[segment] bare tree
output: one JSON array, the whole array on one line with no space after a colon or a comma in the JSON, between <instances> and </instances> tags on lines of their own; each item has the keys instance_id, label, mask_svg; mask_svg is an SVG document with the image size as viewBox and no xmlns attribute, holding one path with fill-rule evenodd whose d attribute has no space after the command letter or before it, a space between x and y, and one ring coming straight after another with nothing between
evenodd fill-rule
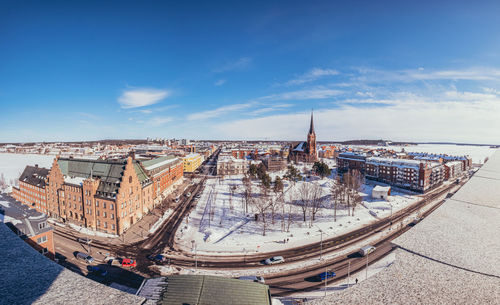
<instances>
[{"instance_id":1,"label":"bare tree","mask_svg":"<svg viewBox=\"0 0 500 305\"><path fill-rule=\"evenodd\" d=\"M270 207L268 195L264 194L259 195L261 196L257 196L251 199L251 203L252 205L258 213L258 218L262 223L263 232L263 236L265 236L267 227L266 215L269 208Z\"/></svg>"},{"instance_id":2,"label":"bare tree","mask_svg":"<svg viewBox=\"0 0 500 305\"><path fill-rule=\"evenodd\" d=\"M323 209L324 199L322 195L322 187L316 183L311 183L310 202L310 214L311 212L310 226L312 226L316 216L317 213L322 207Z\"/></svg>"},{"instance_id":3,"label":"bare tree","mask_svg":"<svg viewBox=\"0 0 500 305\"><path fill-rule=\"evenodd\" d=\"M312 188L310 183L304 182L300 185L299 190L299 196L298 196L300 203L300 207L302 211L303 217L303 222L306 222L306 215L310 207L311 203L311 198Z\"/></svg>"},{"instance_id":4,"label":"bare tree","mask_svg":"<svg viewBox=\"0 0 500 305\"><path fill-rule=\"evenodd\" d=\"M334 215L334 222L336 222L337 218L337 211L340 198L341 194L341 182L339 177L337 177L333 182L333 183L330 190L331 192L331 196L333 201Z\"/></svg>"},{"instance_id":5,"label":"bare tree","mask_svg":"<svg viewBox=\"0 0 500 305\"><path fill-rule=\"evenodd\" d=\"M252 196L252 184L250 180L250 178L245 175L245 176L243 179L243 196L245 207L245 213L248 213L248 207L250 203Z\"/></svg>"}]
</instances>

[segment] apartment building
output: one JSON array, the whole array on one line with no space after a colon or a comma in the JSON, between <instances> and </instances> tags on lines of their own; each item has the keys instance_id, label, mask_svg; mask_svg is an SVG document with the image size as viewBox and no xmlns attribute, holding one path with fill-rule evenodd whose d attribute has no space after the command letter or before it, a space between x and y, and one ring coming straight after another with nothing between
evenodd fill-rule
<instances>
[{"instance_id":1,"label":"apartment building","mask_svg":"<svg viewBox=\"0 0 500 305\"><path fill-rule=\"evenodd\" d=\"M227 156L221 157L219 156L217 163L217 174L226 176L227 175L234 175L243 174L248 171L249 161L241 159L237 159L232 156Z\"/></svg>"},{"instance_id":2,"label":"apartment building","mask_svg":"<svg viewBox=\"0 0 500 305\"><path fill-rule=\"evenodd\" d=\"M47 213L46 186L46 182L49 170L36 165L34 166L26 166L23 172L19 178L19 187L13 187L12 196L14 198L18 201L42 213Z\"/></svg>"},{"instance_id":3,"label":"apartment building","mask_svg":"<svg viewBox=\"0 0 500 305\"><path fill-rule=\"evenodd\" d=\"M140 162L146 173L150 177L152 181L152 191L155 198L159 196L164 192L171 186L178 181L183 178L183 173L184 169L183 160L179 158L172 156L163 156L155 159L143 161Z\"/></svg>"},{"instance_id":4,"label":"apartment building","mask_svg":"<svg viewBox=\"0 0 500 305\"><path fill-rule=\"evenodd\" d=\"M452 161L444 164L445 174L445 180L453 179L454 178L459 176L464 172L463 167L464 166L463 162L459 161Z\"/></svg>"},{"instance_id":5,"label":"apartment building","mask_svg":"<svg viewBox=\"0 0 500 305\"><path fill-rule=\"evenodd\" d=\"M389 158L370 157L366 159L365 174L366 178L390 184L396 186L420 192L425 192L441 184L444 179L444 168L441 163L433 162L426 162L414 160L410 160Z\"/></svg>"},{"instance_id":6,"label":"apartment building","mask_svg":"<svg viewBox=\"0 0 500 305\"><path fill-rule=\"evenodd\" d=\"M195 153L194 153L186 155L183 159L183 168L184 172L190 173L196 171L197 168L203 163L204 159L202 155Z\"/></svg>"},{"instance_id":7,"label":"apartment building","mask_svg":"<svg viewBox=\"0 0 500 305\"><path fill-rule=\"evenodd\" d=\"M278 171L285 170L287 167L287 160L279 156L275 155L271 156L267 156L269 157L262 159L263 164L265 165L268 171Z\"/></svg>"},{"instance_id":8,"label":"apartment building","mask_svg":"<svg viewBox=\"0 0 500 305\"><path fill-rule=\"evenodd\" d=\"M339 173L343 173L349 170L354 170L354 169L358 170L362 173L365 173L365 168L367 156L366 154L351 152L343 152L339 153L336 159L338 170Z\"/></svg>"},{"instance_id":9,"label":"apartment building","mask_svg":"<svg viewBox=\"0 0 500 305\"><path fill-rule=\"evenodd\" d=\"M54 161L48 175L47 197L48 213L51 217L56 217L68 222L103 232L115 234L121 234L133 224L139 220L152 208L154 196L153 183L140 164L129 156L128 158L115 161L105 160L95 160L64 158L57 157Z\"/></svg>"}]
</instances>

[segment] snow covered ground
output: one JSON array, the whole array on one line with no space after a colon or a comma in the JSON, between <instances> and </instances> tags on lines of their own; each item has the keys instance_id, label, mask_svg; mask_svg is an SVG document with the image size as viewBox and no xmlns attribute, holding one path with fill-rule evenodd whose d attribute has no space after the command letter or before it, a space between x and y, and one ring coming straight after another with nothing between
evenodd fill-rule
<instances>
[{"instance_id":1,"label":"snow covered ground","mask_svg":"<svg viewBox=\"0 0 500 305\"><path fill-rule=\"evenodd\" d=\"M176 240L179 246L186 251L193 251L194 240L198 254L224 254L265 252L279 250L311 243L336 236L361 227L380 218L389 216L391 212L391 204L393 213L416 201L418 196L392 191L389 201L373 200L371 196L371 191L374 186L371 182L363 187L360 193L363 197L363 203L356 207L354 216L348 216L347 208L338 208L337 213L337 222L333 218L334 211L329 198L332 179L315 177L311 178L311 182L298 182L294 185L289 182L285 181L285 220L282 219L283 209L278 212L273 225L270 212L267 217L268 227L263 237L262 221L255 221L256 210L251 206L246 214L243 193L242 175L226 177L222 180L218 179L209 179L196 207L183 222L176 234ZM303 183L316 183L321 186L322 194L325 199L325 207L320 209L312 226L309 224L310 215L304 223L298 194ZM284 228L288 226L288 213L292 220L288 233ZM259 193L257 183L253 181L253 189L255 193ZM231 187L237 187L232 196ZM273 198L277 196L272 193Z\"/></svg>"},{"instance_id":2,"label":"snow covered ground","mask_svg":"<svg viewBox=\"0 0 500 305\"><path fill-rule=\"evenodd\" d=\"M15 183L27 165L34 166L36 163L40 167L50 168L54 159L53 155L26 154L0 153L0 175L3 174L8 185L12 185L13 181L15 185Z\"/></svg>"}]
</instances>

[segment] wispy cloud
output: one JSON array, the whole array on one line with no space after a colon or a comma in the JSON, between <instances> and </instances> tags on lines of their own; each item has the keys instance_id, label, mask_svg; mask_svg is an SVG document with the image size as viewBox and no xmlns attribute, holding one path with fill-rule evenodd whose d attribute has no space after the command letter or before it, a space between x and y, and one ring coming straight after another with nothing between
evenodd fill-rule
<instances>
[{"instance_id":1,"label":"wispy cloud","mask_svg":"<svg viewBox=\"0 0 500 305\"><path fill-rule=\"evenodd\" d=\"M160 126L170 122L174 120L173 119L172 117L154 117L150 119L145 121L148 125L155 126Z\"/></svg>"},{"instance_id":2,"label":"wispy cloud","mask_svg":"<svg viewBox=\"0 0 500 305\"><path fill-rule=\"evenodd\" d=\"M476 67L464 69L449 69L435 70L430 69L428 70L421 67L416 69L398 70L393 71L372 69L368 68L357 68L358 75L353 78L360 81L375 82L403 82L426 81L441 81L445 80L454 81L462 80L475 81L485 81L500 80L500 69L496 69L480 67Z\"/></svg>"},{"instance_id":3,"label":"wispy cloud","mask_svg":"<svg viewBox=\"0 0 500 305\"><path fill-rule=\"evenodd\" d=\"M335 108L322 108L315 111L315 124L318 140L346 140L356 138L372 139L387 138L392 140L411 141L449 141L477 143L498 143L497 131L500 127L500 121L497 117L500 112L500 97L495 95L473 92L448 91L440 94L423 95L404 93L398 93L391 99L383 100L365 99L381 106L366 105L361 99L359 105L351 105L346 102ZM297 112L253 118L238 119L219 123L214 126L214 131L220 138L231 139L273 139L298 140L307 128L310 112Z\"/></svg>"},{"instance_id":4,"label":"wispy cloud","mask_svg":"<svg viewBox=\"0 0 500 305\"><path fill-rule=\"evenodd\" d=\"M285 84L288 85L298 85L310 82L312 82L322 77L329 76L338 75L339 71L332 69L313 68L309 71L301 75L294 79L290 80Z\"/></svg>"},{"instance_id":5,"label":"wispy cloud","mask_svg":"<svg viewBox=\"0 0 500 305\"><path fill-rule=\"evenodd\" d=\"M148 109L143 109L138 111L144 114L151 114L152 112L152 110Z\"/></svg>"},{"instance_id":6,"label":"wispy cloud","mask_svg":"<svg viewBox=\"0 0 500 305\"><path fill-rule=\"evenodd\" d=\"M273 105L268 107L264 107L259 109L257 109L249 113L249 114L254 115L260 115L266 113L283 110L284 109L293 106L292 104L276 104L278 105Z\"/></svg>"},{"instance_id":7,"label":"wispy cloud","mask_svg":"<svg viewBox=\"0 0 500 305\"><path fill-rule=\"evenodd\" d=\"M191 121L196 120L202 120L209 119L222 116L223 115L228 113L245 109L249 108L255 105L254 101L249 103L237 104L236 104L220 107L213 110L211 110L200 112L195 113L188 115L187 119Z\"/></svg>"},{"instance_id":8,"label":"wispy cloud","mask_svg":"<svg viewBox=\"0 0 500 305\"><path fill-rule=\"evenodd\" d=\"M216 86L220 86L226 83L226 80L224 79L219 79L221 80L217 80L214 84Z\"/></svg>"},{"instance_id":9,"label":"wispy cloud","mask_svg":"<svg viewBox=\"0 0 500 305\"><path fill-rule=\"evenodd\" d=\"M96 115L88 113L82 112L77 112L77 114L83 117L96 120L96 119L100 119L100 117Z\"/></svg>"},{"instance_id":10,"label":"wispy cloud","mask_svg":"<svg viewBox=\"0 0 500 305\"><path fill-rule=\"evenodd\" d=\"M125 90L119 98L118 100L121 105L121 107L126 109L130 108L134 108L147 106L155 104L171 95L171 92L166 90L153 89L149 88L143 88L139 89Z\"/></svg>"},{"instance_id":11,"label":"wispy cloud","mask_svg":"<svg viewBox=\"0 0 500 305\"><path fill-rule=\"evenodd\" d=\"M235 61L228 62L217 68L213 70L213 72L218 73L245 68L245 67L249 66L252 61L252 57L242 57Z\"/></svg>"},{"instance_id":12,"label":"wispy cloud","mask_svg":"<svg viewBox=\"0 0 500 305\"><path fill-rule=\"evenodd\" d=\"M259 100L269 101L288 100L300 100L319 99L323 99L332 97L337 96L343 93L343 91L334 89L319 88L321 89L311 89L295 91L287 92L260 97Z\"/></svg>"}]
</instances>

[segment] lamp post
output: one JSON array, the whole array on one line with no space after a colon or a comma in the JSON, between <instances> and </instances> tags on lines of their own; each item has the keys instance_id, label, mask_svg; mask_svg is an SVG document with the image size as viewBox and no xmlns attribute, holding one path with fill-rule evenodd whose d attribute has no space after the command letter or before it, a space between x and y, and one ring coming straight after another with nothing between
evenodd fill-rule
<instances>
[{"instance_id":1,"label":"lamp post","mask_svg":"<svg viewBox=\"0 0 500 305\"><path fill-rule=\"evenodd\" d=\"M327 286L328 276L327 267L325 267L325 290L324 295L326 298Z\"/></svg>"},{"instance_id":2,"label":"lamp post","mask_svg":"<svg viewBox=\"0 0 500 305\"><path fill-rule=\"evenodd\" d=\"M369 253L367 253L366 258L366 269L365 270L366 278L367 280L368 272L368 259Z\"/></svg>"},{"instance_id":3,"label":"lamp post","mask_svg":"<svg viewBox=\"0 0 500 305\"><path fill-rule=\"evenodd\" d=\"M322 259L322 244L323 240L322 235L323 237L323 232L324 231L320 230L321 235L320 250L320 262Z\"/></svg>"},{"instance_id":4,"label":"lamp post","mask_svg":"<svg viewBox=\"0 0 500 305\"><path fill-rule=\"evenodd\" d=\"M350 282L350 265L351 263L349 259L348 266L348 280L347 285L349 288Z\"/></svg>"}]
</instances>

